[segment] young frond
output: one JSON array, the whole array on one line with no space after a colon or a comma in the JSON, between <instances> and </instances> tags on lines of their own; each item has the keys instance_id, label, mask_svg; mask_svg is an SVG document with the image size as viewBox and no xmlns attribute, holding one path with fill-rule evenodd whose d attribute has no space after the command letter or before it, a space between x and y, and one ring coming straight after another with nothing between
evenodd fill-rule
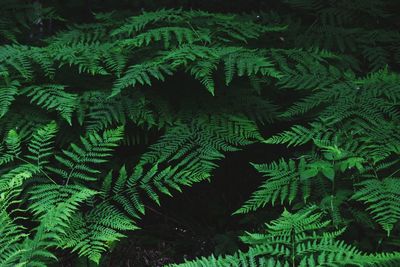
<instances>
[{"instance_id":1,"label":"young frond","mask_svg":"<svg viewBox=\"0 0 400 267\"><path fill-rule=\"evenodd\" d=\"M155 144L151 146L149 151L142 156L141 163L154 163L166 160L170 161L177 160L186 155L188 155L192 152L201 154L201 158L207 159L207 153L212 158L217 158L221 157L220 151L237 151L239 147L249 145L257 141L262 139L257 126L253 121L241 116L227 115L209 118L208 116L199 116L196 118L191 117L189 123L178 123L174 126L168 128L164 136Z\"/></svg>"},{"instance_id":2,"label":"young frond","mask_svg":"<svg viewBox=\"0 0 400 267\"><path fill-rule=\"evenodd\" d=\"M112 172L109 172L103 181L101 189L101 194L104 205L108 205L115 206L115 202L116 203L131 216L135 218L140 218L140 215L144 214L145 210L144 205L140 196L139 191L139 186L138 181L140 177L141 172L135 171L129 176L128 175L125 166L124 166L119 170L119 174L114 184L113 179Z\"/></svg>"},{"instance_id":3,"label":"young frond","mask_svg":"<svg viewBox=\"0 0 400 267\"><path fill-rule=\"evenodd\" d=\"M387 50L382 47L366 47L363 52L364 55L366 59L370 62L372 69L372 71L376 71L382 69L386 67L388 62L389 62L389 54Z\"/></svg>"},{"instance_id":4,"label":"young frond","mask_svg":"<svg viewBox=\"0 0 400 267\"><path fill-rule=\"evenodd\" d=\"M210 58L205 61L200 60L195 64L191 66L190 67L190 73L195 79L200 81L203 86L213 95L214 95L215 87L215 83L213 77L213 73L217 68L217 63L218 63L217 59L214 59Z\"/></svg>"},{"instance_id":5,"label":"young frond","mask_svg":"<svg viewBox=\"0 0 400 267\"><path fill-rule=\"evenodd\" d=\"M82 96L81 100L81 104L78 110L80 115L79 119L80 123L85 125L88 132L96 132L102 131L112 126L117 125L125 125L127 118L122 103L121 97L108 98L108 94L100 92L95 93Z\"/></svg>"},{"instance_id":6,"label":"young frond","mask_svg":"<svg viewBox=\"0 0 400 267\"><path fill-rule=\"evenodd\" d=\"M61 46L57 46L54 44L48 45L50 46L46 49L51 52L51 56L52 60L59 63L58 67L67 66L76 66L79 73L85 73L93 75L109 75L104 66L102 61L105 56L102 55L112 53L114 48L109 43L105 43L95 42L96 43L88 44L80 43L73 45L68 45L64 44Z\"/></svg>"}]
</instances>

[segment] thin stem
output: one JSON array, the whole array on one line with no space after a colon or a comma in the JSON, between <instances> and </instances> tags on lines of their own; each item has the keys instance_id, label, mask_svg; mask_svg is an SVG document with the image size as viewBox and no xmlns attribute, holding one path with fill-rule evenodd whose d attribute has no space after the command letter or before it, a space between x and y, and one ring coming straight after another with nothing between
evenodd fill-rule
<instances>
[{"instance_id":1,"label":"thin stem","mask_svg":"<svg viewBox=\"0 0 400 267\"><path fill-rule=\"evenodd\" d=\"M193 31L197 36L199 39L200 41L201 39L201 37L197 30L194 28L190 22L187 22L187 23ZM205 41L202 41L203 45L207 44L205 42Z\"/></svg>"},{"instance_id":2,"label":"thin stem","mask_svg":"<svg viewBox=\"0 0 400 267\"><path fill-rule=\"evenodd\" d=\"M52 182L57 185L57 183L46 173L39 167L38 169L39 171L40 172L47 178ZM35 167L37 167L37 166L26 160L18 156L16 156L17 159L22 161L22 162L26 163Z\"/></svg>"},{"instance_id":3,"label":"thin stem","mask_svg":"<svg viewBox=\"0 0 400 267\"><path fill-rule=\"evenodd\" d=\"M392 176L400 171L400 169L399 169L395 171L387 177L385 178L389 178L392 177Z\"/></svg>"}]
</instances>

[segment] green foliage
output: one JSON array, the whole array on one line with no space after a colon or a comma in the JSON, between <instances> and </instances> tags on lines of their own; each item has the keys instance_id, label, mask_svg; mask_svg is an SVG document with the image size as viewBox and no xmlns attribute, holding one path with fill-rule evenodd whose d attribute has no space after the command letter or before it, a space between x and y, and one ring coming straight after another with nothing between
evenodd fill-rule
<instances>
[{"instance_id":1,"label":"green foliage","mask_svg":"<svg viewBox=\"0 0 400 267\"><path fill-rule=\"evenodd\" d=\"M295 162L291 159L288 163L282 160L276 163L261 165L254 165L257 170L266 176L271 178L256 191L252 197L242 208L237 211L237 213L245 213L263 206L270 202L271 202L273 206L277 199L280 199L281 205L286 200L288 200L290 204L296 196L298 190L300 177L295 166Z\"/></svg>"},{"instance_id":2,"label":"green foliage","mask_svg":"<svg viewBox=\"0 0 400 267\"><path fill-rule=\"evenodd\" d=\"M68 93L64 91L64 86L60 85L41 85L40 87L36 86L31 86L23 89L21 93L26 95L31 98L31 103L35 103L39 106L45 109L50 110L55 110L59 112L61 117L65 119L71 125L71 118L77 104L76 95Z\"/></svg>"},{"instance_id":3,"label":"green foliage","mask_svg":"<svg viewBox=\"0 0 400 267\"><path fill-rule=\"evenodd\" d=\"M397 200L399 197L399 178L386 178L382 181L378 180L365 180L358 185L361 187L353 196L353 198L359 201L362 201L368 205L367 210L371 211L375 220L386 230L389 236L392 230L394 225L399 221L399 205Z\"/></svg>"},{"instance_id":4,"label":"green foliage","mask_svg":"<svg viewBox=\"0 0 400 267\"><path fill-rule=\"evenodd\" d=\"M37 167L41 167L49 163L48 158L52 155L52 151L54 139L57 133L57 124L53 121L41 128L38 128L36 132L32 134L28 148L28 149L31 154L26 157L36 163Z\"/></svg>"},{"instance_id":5,"label":"green foliage","mask_svg":"<svg viewBox=\"0 0 400 267\"><path fill-rule=\"evenodd\" d=\"M133 230L138 229L131 220L117 210L110 207L106 208L100 206L93 209L83 217L81 214L76 215L71 222L71 224L65 232L61 239L60 245L64 248L72 248L72 251L78 251L79 255L87 257L94 262L99 263L102 253L108 250L111 245L123 237L122 231Z\"/></svg>"},{"instance_id":6,"label":"green foliage","mask_svg":"<svg viewBox=\"0 0 400 267\"><path fill-rule=\"evenodd\" d=\"M356 248L341 241L336 239L339 235L343 233L344 229L331 232L327 229L330 222L323 220L323 213L317 211L316 206L312 206L292 214L286 210L282 213L281 217L266 225L266 229L265 233L248 233L240 239L251 246L247 252L239 252L230 256L226 256L203 258L181 264L171 265L169 266L183 266L187 267L202 266L301 266L385 266L395 266L399 263L400 257L399 253L383 254L367 254L360 251Z\"/></svg>"},{"instance_id":7,"label":"green foliage","mask_svg":"<svg viewBox=\"0 0 400 267\"><path fill-rule=\"evenodd\" d=\"M19 84L16 80L12 82L6 83L6 85L1 87L0 92L0 118L4 116L7 112L8 111L11 104L15 99L15 97L18 93L18 88Z\"/></svg>"},{"instance_id":8,"label":"green foliage","mask_svg":"<svg viewBox=\"0 0 400 267\"><path fill-rule=\"evenodd\" d=\"M69 150L63 150L63 155L56 155L55 158L64 167L60 168L49 167L50 170L66 180L65 183L67 186L71 178L72 179L90 181L95 181L98 179L94 176L100 172L100 171L90 166L90 164L97 165L107 162L106 158L112 155L111 153L113 149L122 138L123 128L116 128L118 129L104 131L102 135L95 133L91 133L85 138L81 138L82 147L72 143Z\"/></svg>"},{"instance_id":9,"label":"green foliage","mask_svg":"<svg viewBox=\"0 0 400 267\"><path fill-rule=\"evenodd\" d=\"M3 1L0 19L0 266L49 266L67 252L100 265L104 255L131 231L138 229L138 222L145 214L150 201L162 206L162 195L172 196L199 182L212 179L215 170L226 154L257 146L269 147L283 145L293 149L280 159L267 163L261 157L251 164L265 179L248 200L234 214L245 217L251 212L266 209L271 216L282 206L286 209L279 219L266 223L266 232L241 237L248 249L229 256L213 256L182 264L190 266L399 266L399 254L392 250L398 243L399 204L400 104L400 54L395 1L368 0L344 1L285 0L276 2L276 8L269 13L243 14L216 13L182 8L153 10L134 14L127 10L111 10L101 4L97 8L106 13L96 13L85 23L73 20L68 7L48 2L27 4L23 1ZM365 240L356 240L344 229L358 229ZM346 242L336 240L340 234ZM365 248L373 253L360 252Z\"/></svg>"}]
</instances>

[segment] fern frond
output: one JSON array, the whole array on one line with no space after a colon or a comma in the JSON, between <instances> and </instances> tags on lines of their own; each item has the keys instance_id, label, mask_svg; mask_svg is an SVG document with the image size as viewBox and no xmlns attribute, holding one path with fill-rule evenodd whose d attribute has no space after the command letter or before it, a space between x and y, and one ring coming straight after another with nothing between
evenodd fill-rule
<instances>
[{"instance_id":1,"label":"fern frond","mask_svg":"<svg viewBox=\"0 0 400 267\"><path fill-rule=\"evenodd\" d=\"M236 72L239 77L244 76L250 76L255 75L260 73L263 76L268 76L273 77L279 79L282 77L282 73L277 70L273 62L264 55L258 51L253 50L253 51L240 48L225 48L221 50L221 53L225 55L224 57L225 71L225 82L228 86L231 82Z\"/></svg>"},{"instance_id":2,"label":"fern frond","mask_svg":"<svg viewBox=\"0 0 400 267\"><path fill-rule=\"evenodd\" d=\"M64 222L68 222L72 218L74 214L78 209L80 204L98 193L93 190L77 185L65 185L67 186L52 184L43 184L35 187L30 190L30 201L32 202L29 207L35 216L42 217L47 215L48 210L53 209L51 208L56 207L63 213L58 215ZM62 210L57 206L63 206ZM65 223L64 227L67 225Z\"/></svg>"},{"instance_id":3,"label":"fern frond","mask_svg":"<svg viewBox=\"0 0 400 267\"><path fill-rule=\"evenodd\" d=\"M77 251L80 256L85 256L94 262L99 263L102 253L106 251L113 243L125 236L120 232L125 231L138 229L130 219L116 209L109 205L103 206L100 205L93 209L87 214L74 216L70 224L70 226L66 231L61 240L61 246L65 248L72 248L72 251Z\"/></svg>"},{"instance_id":4,"label":"fern frond","mask_svg":"<svg viewBox=\"0 0 400 267\"><path fill-rule=\"evenodd\" d=\"M12 204L19 203L15 198L22 191L22 183L33 175L25 170L21 172L16 172L6 183L3 176L0 186L2 193L0 197L0 248L0 264L3 266L19 266L16 264L21 264L20 259L26 251L21 244L22 241L28 237L23 226L19 225L9 212L7 211Z\"/></svg>"},{"instance_id":5,"label":"fern frond","mask_svg":"<svg viewBox=\"0 0 400 267\"><path fill-rule=\"evenodd\" d=\"M24 79L28 80L32 79L33 72L32 67L32 63L28 55L29 51L29 47L20 45L6 45L0 47L0 62L2 62L2 69L4 68L9 73L15 72L19 74Z\"/></svg>"},{"instance_id":6,"label":"fern frond","mask_svg":"<svg viewBox=\"0 0 400 267\"><path fill-rule=\"evenodd\" d=\"M152 42L163 41L164 48L168 48L171 46L171 42L174 38L178 45L187 44L191 44L195 42L210 42L209 32L204 30L194 31L193 29L182 27L159 27L161 28L151 29L138 35L131 39L126 39L121 41L121 45L130 47L132 46L137 47L148 46Z\"/></svg>"},{"instance_id":7,"label":"fern frond","mask_svg":"<svg viewBox=\"0 0 400 267\"><path fill-rule=\"evenodd\" d=\"M5 140L6 145L7 149L7 154L11 155L13 157L17 157L20 155L21 151L21 140L19 135L16 130L10 130Z\"/></svg>"},{"instance_id":8,"label":"fern frond","mask_svg":"<svg viewBox=\"0 0 400 267\"><path fill-rule=\"evenodd\" d=\"M142 85L151 85L151 77L163 81L165 78L165 76L173 74L173 69L167 64L161 60L153 60L153 61L135 65L130 66L121 78L118 79L115 83L112 90L111 96L115 96L119 94L123 89L130 86L134 87L138 83Z\"/></svg>"},{"instance_id":9,"label":"fern frond","mask_svg":"<svg viewBox=\"0 0 400 267\"><path fill-rule=\"evenodd\" d=\"M290 131L286 131L280 134L271 137L266 140L265 143L270 144L287 144L287 146L297 146L305 144L313 139L315 135L314 129L310 131L311 130L301 125L297 125L292 127Z\"/></svg>"},{"instance_id":10,"label":"fern frond","mask_svg":"<svg viewBox=\"0 0 400 267\"><path fill-rule=\"evenodd\" d=\"M388 62L389 62L389 54L387 50L381 47L366 47L363 52L365 58L370 62L372 69L372 71L376 71L380 69L382 69L386 67Z\"/></svg>"},{"instance_id":11,"label":"fern frond","mask_svg":"<svg viewBox=\"0 0 400 267\"><path fill-rule=\"evenodd\" d=\"M367 209L372 214L374 219L379 223L389 236L395 224L400 220L400 207L398 199L399 199L400 182L398 178L386 178L381 181L375 179L364 181L358 184L359 188L352 197L355 200L364 202L368 206Z\"/></svg>"},{"instance_id":12,"label":"fern frond","mask_svg":"<svg viewBox=\"0 0 400 267\"><path fill-rule=\"evenodd\" d=\"M78 103L76 94L69 93L64 90L66 86L60 85L53 84L53 85L30 86L23 89L21 93L26 95L31 98L31 103L34 103L44 109L49 110L56 110L60 115L63 118L71 125L72 115Z\"/></svg>"},{"instance_id":13,"label":"fern frond","mask_svg":"<svg viewBox=\"0 0 400 267\"><path fill-rule=\"evenodd\" d=\"M40 217L40 225L35 229L35 233L32 239L26 239L22 244L27 253L22 256L20 261L25 262L30 266L46 266L49 259L55 260L57 258L48 248L59 246L59 243L63 240L63 236L70 227L69 223L70 223L74 213L82 202L96 193L95 191L85 188L66 188L65 186L57 185L43 185L37 190L47 197L48 202L45 201L45 206L40 207L39 202L33 209ZM60 191L62 196L67 198L60 198L60 195L56 196L53 194L48 195L48 193L55 193Z\"/></svg>"},{"instance_id":14,"label":"fern frond","mask_svg":"<svg viewBox=\"0 0 400 267\"><path fill-rule=\"evenodd\" d=\"M206 258L202 258L180 264L168 265L172 266L193 267L202 266L300 266L308 267L319 266L345 266L349 265L366 266L394 266L400 262L400 254L396 252L394 253L387 253L365 254L355 247L335 239L345 230L341 230L334 232L330 232L326 230L330 222L328 221L323 221L323 214L318 212L315 206L311 206L295 213L291 213L286 210L282 213L281 217L266 225L267 229L265 234L254 234L248 233L240 238L245 242L251 245L250 249L246 252L240 251L233 255Z\"/></svg>"},{"instance_id":15,"label":"fern frond","mask_svg":"<svg viewBox=\"0 0 400 267\"><path fill-rule=\"evenodd\" d=\"M266 177L271 177L264 184L260 186L256 192L252 196L240 209L235 212L235 214L242 213L246 213L264 206L270 202L274 205L277 200L280 199L281 204L287 200L291 203L297 195L300 181L300 177L296 166L293 160L287 162L282 159L277 163L276 162L269 164L253 164L254 167Z\"/></svg>"},{"instance_id":16,"label":"fern frond","mask_svg":"<svg viewBox=\"0 0 400 267\"><path fill-rule=\"evenodd\" d=\"M106 158L108 158L113 150L122 139L123 135L123 127L104 131L102 136L95 132L88 134L86 138L81 138L82 147L72 143L69 150L63 150L63 155L56 155L55 159L64 167L60 168L50 167L48 169L65 179L65 183L68 184L71 179L89 181L93 181L97 180L96 175L100 173L98 169L99 164L106 162Z\"/></svg>"},{"instance_id":17,"label":"fern frond","mask_svg":"<svg viewBox=\"0 0 400 267\"><path fill-rule=\"evenodd\" d=\"M28 149L31 154L26 157L34 161L36 165L40 168L49 163L49 157L53 155L52 151L53 147L54 139L57 132L58 131L56 123L53 121L48 124L42 127L38 128L36 132L33 134L28 146Z\"/></svg>"},{"instance_id":18,"label":"fern frond","mask_svg":"<svg viewBox=\"0 0 400 267\"><path fill-rule=\"evenodd\" d=\"M143 30L147 25L159 22L160 21L174 21L178 20L178 21L182 19L180 15L181 11L173 9L162 9L152 12L143 12L141 15L129 18L124 25L117 29L111 32L112 36L123 34L130 35L139 31Z\"/></svg>"},{"instance_id":19,"label":"fern frond","mask_svg":"<svg viewBox=\"0 0 400 267\"><path fill-rule=\"evenodd\" d=\"M18 94L18 88L21 84L17 81L12 81L6 86L0 86L0 118L4 116L8 111L12 103L14 102L15 98Z\"/></svg>"}]
</instances>

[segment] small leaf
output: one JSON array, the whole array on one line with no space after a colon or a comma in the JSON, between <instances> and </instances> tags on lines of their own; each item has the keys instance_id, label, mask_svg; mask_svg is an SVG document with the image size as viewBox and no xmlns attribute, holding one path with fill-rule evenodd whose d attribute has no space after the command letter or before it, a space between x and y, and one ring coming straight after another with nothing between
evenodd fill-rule
<instances>
[{"instance_id":1,"label":"small leaf","mask_svg":"<svg viewBox=\"0 0 400 267\"><path fill-rule=\"evenodd\" d=\"M312 169L305 170L301 172L300 173L300 178L301 180L305 180L316 176L318 173L318 169L316 168L310 168Z\"/></svg>"},{"instance_id":2,"label":"small leaf","mask_svg":"<svg viewBox=\"0 0 400 267\"><path fill-rule=\"evenodd\" d=\"M329 179L329 180L333 181L334 177L335 177L335 173L334 169L330 167L331 168L323 168L322 171L323 175Z\"/></svg>"}]
</instances>

